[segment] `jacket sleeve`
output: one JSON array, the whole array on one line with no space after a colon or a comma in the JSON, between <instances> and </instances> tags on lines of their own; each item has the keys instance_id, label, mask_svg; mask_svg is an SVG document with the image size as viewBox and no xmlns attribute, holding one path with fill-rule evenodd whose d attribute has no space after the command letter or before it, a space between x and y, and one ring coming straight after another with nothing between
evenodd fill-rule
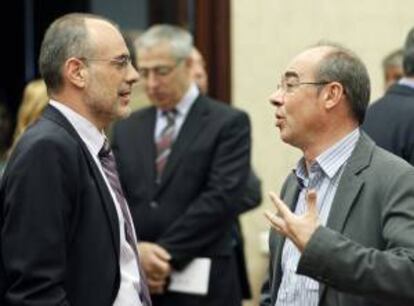
<instances>
[{"instance_id":1,"label":"jacket sleeve","mask_svg":"<svg viewBox=\"0 0 414 306\"><path fill-rule=\"evenodd\" d=\"M30 146L16 148L17 152L13 154L1 184L1 254L6 285L4 287L3 301L6 305L33 306L69 305L63 285L65 276L68 233L68 218L71 203L76 199L76 194L68 194L67 187L77 183L68 177L76 178L76 166L71 161L71 154L62 154L62 148L50 141L43 140Z\"/></svg>"},{"instance_id":2,"label":"jacket sleeve","mask_svg":"<svg viewBox=\"0 0 414 306\"><path fill-rule=\"evenodd\" d=\"M410 169L399 175L387 186L382 186L381 190L377 187L376 191L381 199L374 207L382 210L378 213L372 210L370 216L381 216L381 234L384 246L382 249L361 245L345 235L321 225L312 236L301 257L297 272L315 279L339 291L363 296L368 299L391 305L403 304L414 305L414 293L412 286L414 279L414 179L414 171ZM368 205L365 201L359 205ZM361 223L361 231L364 227Z\"/></svg>"}]
</instances>

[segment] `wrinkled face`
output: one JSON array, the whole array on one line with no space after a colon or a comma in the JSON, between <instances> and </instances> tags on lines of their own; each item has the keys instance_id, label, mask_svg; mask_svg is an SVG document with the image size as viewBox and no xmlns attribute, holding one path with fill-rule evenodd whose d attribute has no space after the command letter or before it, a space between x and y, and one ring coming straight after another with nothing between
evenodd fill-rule
<instances>
[{"instance_id":1,"label":"wrinkled face","mask_svg":"<svg viewBox=\"0 0 414 306\"><path fill-rule=\"evenodd\" d=\"M89 20L87 23L93 48L93 56L84 60L87 66L87 79L85 91L85 102L89 112L96 121L101 122L106 126L112 121L117 118L122 118L128 116L130 112L129 104L132 85L138 81L138 74L131 64L129 53L123 38L117 29L108 23L100 20Z\"/></svg>"},{"instance_id":2,"label":"wrinkled face","mask_svg":"<svg viewBox=\"0 0 414 306\"><path fill-rule=\"evenodd\" d=\"M315 48L306 51L297 56L288 66L281 76L281 80L276 91L271 94L269 101L276 109L275 116L276 122L275 126L279 128L281 137L283 141L303 150L313 142L318 135L317 131L321 128L320 123L320 115L323 107L318 89L326 84L318 82L315 78L314 73L324 53L324 48Z\"/></svg>"},{"instance_id":3,"label":"wrinkled face","mask_svg":"<svg viewBox=\"0 0 414 306\"><path fill-rule=\"evenodd\" d=\"M170 47L167 43L161 43L150 48L138 50L138 70L141 76L144 88L149 99L155 106L165 110L170 109L177 105L186 92L191 82L191 76L190 72L192 63L191 58L177 59L171 54Z\"/></svg>"}]
</instances>

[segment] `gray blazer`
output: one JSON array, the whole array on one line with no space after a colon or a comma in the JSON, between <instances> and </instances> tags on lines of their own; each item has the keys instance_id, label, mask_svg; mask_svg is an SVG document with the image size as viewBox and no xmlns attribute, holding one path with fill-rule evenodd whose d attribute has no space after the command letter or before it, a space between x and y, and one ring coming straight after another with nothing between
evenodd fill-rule
<instances>
[{"instance_id":1,"label":"gray blazer","mask_svg":"<svg viewBox=\"0 0 414 306\"><path fill-rule=\"evenodd\" d=\"M401 159L376 146L366 134L362 133L342 175L332 206L326 226L320 226L311 238L302 255L297 270L298 274L310 277L320 282L320 305L350 306L385 305L414 305L414 168ZM268 280L263 284L261 305L274 305L281 280L282 273L280 264L284 238L272 230L269 241L271 255ZM293 210L300 189L292 173L286 180L280 196Z\"/></svg>"}]
</instances>

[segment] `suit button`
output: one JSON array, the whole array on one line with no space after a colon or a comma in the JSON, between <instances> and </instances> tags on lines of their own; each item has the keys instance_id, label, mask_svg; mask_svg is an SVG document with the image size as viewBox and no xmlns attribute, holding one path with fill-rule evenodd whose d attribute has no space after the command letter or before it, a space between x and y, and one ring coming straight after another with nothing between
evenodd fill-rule
<instances>
[{"instance_id":1,"label":"suit button","mask_svg":"<svg viewBox=\"0 0 414 306\"><path fill-rule=\"evenodd\" d=\"M159 205L158 202L154 201L151 201L149 205L150 205L151 209L152 207L153 209L158 208Z\"/></svg>"}]
</instances>

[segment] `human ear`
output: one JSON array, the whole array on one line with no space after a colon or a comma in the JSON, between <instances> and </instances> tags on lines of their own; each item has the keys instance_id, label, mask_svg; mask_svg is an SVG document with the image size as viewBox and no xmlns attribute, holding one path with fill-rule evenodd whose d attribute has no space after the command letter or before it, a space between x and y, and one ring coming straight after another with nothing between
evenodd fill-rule
<instances>
[{"instance_id":1,"label":"human ear","mask_svg":"<svg viewBox=\"0 0 414 306\"><path fill-rule=\"evenodd\" d=\"M86 83L87 73L87 71L85 65L80 59L76 58L70 58L65 62L64 69L64 74L66 79L73 85L79 88L84 88Z\"/></svg>"},{"instance_id":2,"label":"human ear","mask_svg":"<svg viewBox=\"0 0 414 306\"><path fill-rule=\"evenodd\" d=\"M338 82L333 82L328 84L324 90L325 108L330 109L334 108L337 104L338 105L341 100L341 99L344 94L344 89L342 85Z\"/></svg>"}]
</instances>

